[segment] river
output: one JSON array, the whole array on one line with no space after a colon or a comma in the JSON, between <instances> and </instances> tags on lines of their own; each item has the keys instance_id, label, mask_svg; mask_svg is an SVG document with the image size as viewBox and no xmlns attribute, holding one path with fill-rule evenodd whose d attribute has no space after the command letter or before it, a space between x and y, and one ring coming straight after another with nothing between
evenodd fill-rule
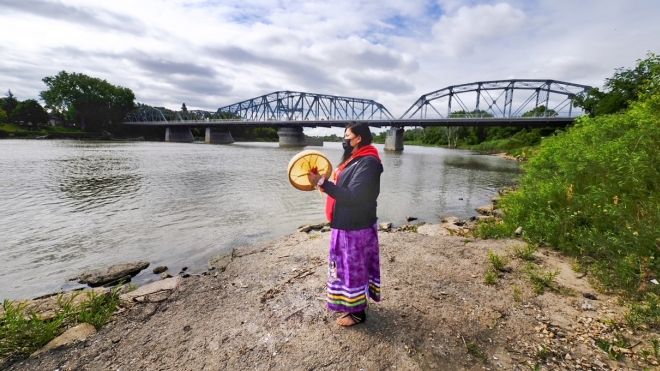
<instances>
[{"instance_id":1,"label":"river","mask_svg":"<svg viewBox=\"0 0 660 371\"><path fill-rule=\"evenodd\" d=\"M230 145L185 144L158 142L115 142L60 140L0 140L0 299L26 298L81 286L67 280L83 270L125 261L146 260L153 264L135 278L138 283L156 279L150 268L165 264L173 275L186 265L193 272L203 271L209 258L224 250L270 239L293 232L300 224L323 222L324 199L318 192L298 192L287 181L286 170L289 159L301 149L280 149L276 143L237 143ZM475 214L475 208L489 202L498 188L513 184L520 171L515 162L462 150L409 146L401 153L383 152L382 144L377 146L381 152L384 167L378 213L381 222L405 223L406 216L414 216L425 222L437 222L444 216L468 217ZM308 147L325 152L334 163L341 155L340 143L326 143L324 147Z\"/></svg>"}]
</instances>

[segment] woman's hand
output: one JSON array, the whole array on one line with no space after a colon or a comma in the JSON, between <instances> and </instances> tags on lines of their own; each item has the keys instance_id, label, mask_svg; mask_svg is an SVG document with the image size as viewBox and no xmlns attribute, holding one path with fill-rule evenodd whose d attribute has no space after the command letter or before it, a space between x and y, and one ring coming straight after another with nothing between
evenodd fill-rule
<instances>
[{"instance_id":1,"label":"woman's hand","mask_svg":"<svg viewBox=\"0 0 660 371\"><path fill-rule=\"evenodd\" d=\"M316 187L318 183L322 176L320 174L312 172L310 172L306 175L308 176L308 181L313 185Z\"/></svg>"}]
</instances>

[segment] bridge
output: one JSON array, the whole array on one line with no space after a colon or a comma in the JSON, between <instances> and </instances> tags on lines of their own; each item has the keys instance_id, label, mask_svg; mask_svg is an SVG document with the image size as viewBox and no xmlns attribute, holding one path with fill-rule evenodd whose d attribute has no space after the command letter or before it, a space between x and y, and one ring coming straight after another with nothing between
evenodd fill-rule
<instances>
[{"instance_id":1,"label":"bridge","mask_svg":"<svg viewBox=\"0 0 660 371\"><path fill-rule=\"evenodd\" d=\"M573 107L573 101L576 96L590 90L590 86L552 80L514 79L508 80L484 81L450 86L422 95L399 118L395 118L384 105L373 100L339 96L290 91L278 91L219 108L216 112L198 111L174 111L143 106L128 115L124 124L129 125L165 127L165 141L193 142L191 127L206 127L206 143L233 143L230 128L236 126L277 128L281 146L304 146L308 142L303 133L303 127L344 127L351 121L364 122L374 127L388 127L385 149L390 150L403 150L403 128L413 126L419 127L438 126L452 127L468 126L562 127L571 123L582 111Z\"/></svg>"}]
</instances>

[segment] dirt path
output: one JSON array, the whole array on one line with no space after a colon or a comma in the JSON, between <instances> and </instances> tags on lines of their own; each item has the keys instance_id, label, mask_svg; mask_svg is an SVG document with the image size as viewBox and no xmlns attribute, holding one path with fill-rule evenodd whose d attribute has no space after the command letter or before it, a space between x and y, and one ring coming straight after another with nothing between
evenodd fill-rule
<instances>
[{"instance_id":1,"label":"dirt path","mask_svg":"<svg viewBox=\"0 0 660 371\"><path fill-rule=\"evenodd\" d=\"M625 357L619 362L610 359L607 354L594 345L594 336L606 337L616 330L608 319L620 320L623 310L612 298L598 294L598 300L584 299L582 293L595 293L584 278L577 278L566 261L558 256L538 254L539 264L562 269L557 280L564 288L537 296L523 273L524 262L514 259L509 262L510 273L504 273L495 286L484 285L488 250L503 254L523 242L512 240L485 241L453 236L429 236L412 232L380 233L383 302L369 307L367 322L349 329L339 328L324 306L328 233L296 233L274 242L238 250L224 272L206 276L190 276L166 301L139 304L116 316L115 320L87 341L14 364L11 369L21 370L88 369L152 370L287 369L487 369L528 370L538 364L543 369L631 369L653 366ZM626 334L632 343L640 341L643 346L649 334ZM582 309L586 300L594 309Z\"/></svg>"}]
</instances>

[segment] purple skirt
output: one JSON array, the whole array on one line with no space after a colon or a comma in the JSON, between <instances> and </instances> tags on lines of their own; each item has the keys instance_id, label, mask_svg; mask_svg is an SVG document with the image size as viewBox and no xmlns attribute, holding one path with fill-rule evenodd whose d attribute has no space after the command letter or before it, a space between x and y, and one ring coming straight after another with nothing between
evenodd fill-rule
<instances>
[{"instance_id":1,"label":"purple skirt","mask_svg":"<svg viewBox=\"0 0 660 371\"><path fill-rule=\"evenodd\" d=\"M380 284L379 247L376 223L372 227L351 231L332 229L328 265L327 304L330 310L342 312L358 312L364 310L367 305L367 296L376 302L380 301Z\"/></svg>"}]
</instances>

